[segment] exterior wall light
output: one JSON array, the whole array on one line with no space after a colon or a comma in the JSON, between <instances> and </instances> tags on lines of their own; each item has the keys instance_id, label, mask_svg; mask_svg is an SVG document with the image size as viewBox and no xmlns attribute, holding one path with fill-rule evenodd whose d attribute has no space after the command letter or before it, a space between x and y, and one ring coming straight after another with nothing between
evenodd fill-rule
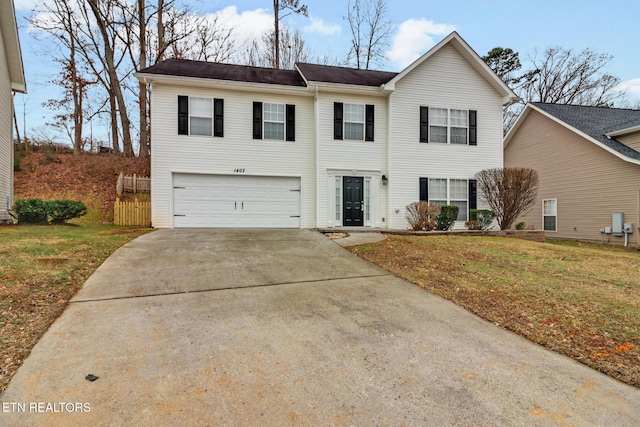
<instances>
[{"instance_id":1,"label":"exterior wall light","mask_svg":"<svg viewBox=\"0 0 640 427\"><path fill-rule=\"evenodd\" d=\"M381 179L382 181L382 185L386 186L388 183L388 179L386 175L382 175Z\"/></svg>"}]
</instances>

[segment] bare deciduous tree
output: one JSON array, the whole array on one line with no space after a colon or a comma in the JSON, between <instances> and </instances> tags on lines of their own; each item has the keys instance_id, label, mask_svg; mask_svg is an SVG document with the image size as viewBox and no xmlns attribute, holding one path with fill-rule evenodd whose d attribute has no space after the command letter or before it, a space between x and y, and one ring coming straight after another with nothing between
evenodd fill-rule
<instances>
[{"instance_id":1,"label":"bare deciduous tree","mask_svg":"<svg viewBox=\"0 0 640 427\"><path fill-rule=\"evenodd\" d=\"M64 48L54 60L61 64L60 78L52 82L61 85L65 93L61 100L50 100L45 104L61 112L55 116L57 127L63 128L70 136L75 155L81 154L83 143L82 130L84 107L84 96L86 92L86 86L91 83L81 76L78 46L81 42L78 37L78 30L81 24L77 21L72 4L64 0L55 0L41 4L40 12L45 12L49 18L45 20L34 18L29 20L30 24L54 37L58 45Z\"/></svg>"},{"instance_id":2,"label":"bare deciduous tree","mask_svg":"<svg viewBox=\"0 0 640 427\"><path fill-rule=\"evenodd\" d=\"M529 72L536 72L536 77L523 86L523 98L531 102L538 102L568 104L591 106L609 105L622 94L611 90L619 83L619 79L603 71L604 67L614 58L608 54L599 54L587 48L576 54L573 50L556 47L546 50L540 59L535 52L531 60L534 68Z\"/></svg>"},{"instance_id":3,"label":"bare deciduous tree","mask_svg":"<svg viewBox=\"0 0 640 427\"><path fill-rule=\"evenodd\" d=\"M352 63L359 69L363 68L368 70L375 63L380 63L385 59L384 48L388 46L390 33L392 26L391 21L386 19L387 11L386 0L349 0L347 8L347 16L343 18L348 21L352 35L351 45L346 62Z\"/></svg>"},{"instance_id":4,"label":"bare deciduous tree","mask_svg":"<svg viewBox=\"0 0 640 427\"><path fill-rule=\"evenodd\" d=\"M480 171L476 175L478 189L489 207L494 213L501 230L508 229L518 217L527 213L533 206L536 200L538 184L538 172L528 168L493 168Z\"/></svg>"}]
</instances>

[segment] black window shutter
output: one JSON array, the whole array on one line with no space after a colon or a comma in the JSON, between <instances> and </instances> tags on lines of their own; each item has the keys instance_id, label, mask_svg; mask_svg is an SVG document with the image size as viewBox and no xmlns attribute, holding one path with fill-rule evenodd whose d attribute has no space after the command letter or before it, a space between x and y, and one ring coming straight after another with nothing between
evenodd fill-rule
<instances>
[{"instance_id":1,"label":"black window shutter","mask_svg":"<svg viewBox=\"0 0 640 427\"><path fill-rule=\"evenodd\" d=\"M420 193L419 195L420 201L428 201L428 178L421 178L423 177L419 178L420 188Z\"/></svg>"},{"instance_id":2,"label":"black window shutter","mask_svg":"<svg viewBox=\"0 0 640 427\"><path fill-rule=\"evenodd\" d=\"M253 139L262 139L262 102L253 102Z\"/></svg>"},{"instance_id":3,"label":"black window shutter","mask_svg":"<svg viewBox=\"0 0 640 427\"><path fill-rule=\"evenodd\" d=\"M178 96L178 135L188 135L188 126L189 112L188 114L189 106L188 108L189 101L188 96Z\"/></svg>"},{"instance_id":4,"label":"black window shutter","mask_svg":"<svg viewBox=\"0 0 640 427\"><path fill-rule=\"evenodd\" d=\"M286 141L295 141L295 105L286 104L286 111L285 113L286 115Z\"/></svg>"},{"instance_id":5,"label":"black window shutter","mask_svg":"<svg viewBox=\"0 0 640 427\"><path fill-rule=\"evenodd\" d=\"M365 141L374 141L374 105L367 104L365 107Z\"/></svg>"},{"instance_id":6,"label":"black window shutter","mask_svg":"<svg viewBox=\"0 0 640 427\"><path fill-rule=\"evenodd\" d=\"M477 111L475 110L469 110L469 145L477 145Z\"/></svg>"},{"instance_id":7,"label":"black window shutter","mask_svg":"<svg viewBox=\"0 0 640 427\"><path fill-rule=\"evenodd\" d=\"M420 118L419 116L420 124L420 143L428 143L429 123L429 107L421 106L420 109Z\"/></svg>"},{"instance_id":8,"label":"black window shutter","mask_svg":"<svg viewBox=\"0 0 640 427\"><path fill-rule=\"evenodd\" d=\"M214 137L224 137L224 130L223 132L224 125L224 100L215 98L214 101Z\"/></svg>"},{"instance_id":9,"label":"black window shutter","mask_svg":"<svg viewBox=\"0 0 640 427\"><path fill-rule=\"evenodd\" d=\"M470 179L468 182L468 205L470 210L473 209L477 209L477 181L474 179Z\"/></svg>"},{"instance_id":10,"label":"black window shutter","mask_svg":"<svg viewBox=\"0 0 640 427\"><path fill-rule=\"evenodd\" d=\"M334 140L343 140L343 103L334 102Z\"/></svg>"}]
</instances>

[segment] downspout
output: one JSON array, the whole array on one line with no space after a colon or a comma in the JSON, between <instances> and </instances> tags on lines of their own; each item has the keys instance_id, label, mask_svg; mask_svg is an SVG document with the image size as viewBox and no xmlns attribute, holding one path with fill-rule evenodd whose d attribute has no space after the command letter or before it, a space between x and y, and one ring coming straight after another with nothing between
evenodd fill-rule
<instances>
[{"instance_id":1,"label":"downspout","mask_svg":"<svg viewBox=\"0 0 640 427\"><path fill-rule=\"evenodd\" d=\"M319 168L320 164L319 159L319 111L318 100L319 88L317 84L315 85L314 104L315 135L315 178L316 182L315 201L315 228L318 229L319 227L319 217L318 212L320 204L319 203L320 186L319 177Z\"/></svg>"},{"instance_id":2,"label":"downspout","mask_svg":"<svg viewBox=\"0 0 640 427\"><path fill-rule=\"evenodd\" d=\"M392 193L391 189L393 184L393 175L391 167L392 143L391 139L393 122L392 105L391 99L392 101L393 91L387 98L387 115L388 119L387 124L387 172L388 182L386 188L387 207L386 228L391 230L391 221L393 209L392 204L392 199L391 197Z\"/></svg>"}]
</instances>

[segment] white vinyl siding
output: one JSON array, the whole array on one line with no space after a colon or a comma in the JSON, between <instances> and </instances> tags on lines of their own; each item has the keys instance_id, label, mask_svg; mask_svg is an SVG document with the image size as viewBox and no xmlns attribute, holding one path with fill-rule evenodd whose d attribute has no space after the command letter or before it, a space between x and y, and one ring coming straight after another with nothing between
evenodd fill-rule
<instances>
[{"instance_id":1,"label":"white vinyl siding","mask_svg":"<svg viewBox=\"0 0 640 427\"><path fill-rule=\"evenodd\" d=\"M7 57L2 36L2 31L0 31L0 221L10 219L6 209L7 205L7 197L13 203L13 130L12 126L13 112L13 101L11 91L11 86L8 68Z\"/></svg>"},{"instance_id":2,"label":"white vinyl siding","mask_svg":"<svg viewBox=\"0 0 640 427\"><path fill-rule=\"evenodd\" d=\"M365 105L374 105L376 118L387 118L387 97L378 95L371 96L326 92L320 92L317 97L317 112L319 120L317 129L318 141L318 222L318 227L340 227L342 219L341 176L356 176L365 178L365 189L367 185L366 180L370 179L369 187L370 193L368 216L365 209L365 227L388 228L387 205L388 186L383 186L381 182L382 174L387 175L387 139L388 129L386 120L377 120L375 124L376 143L363 145L349 140L334 140L334 103L354 104L361 105L364 119Z\"/></svg>"},{"instance_id":3,"label":"white vinyl siding","mask_svg":"<svg viewBox=\"0 0 640 427\"><path fill-rule=\"evenodd\" d=\"M261 99L265 102L275 104L296 104L296 120L306 124L296 129L296 145L276 140L269 144L252 138L253 123L251 114L256 91L231 90L221 87L210 88L178 86L155 83L152 93L152 151L151 155L152 205L152 226L162 228L171 228L173 220L173 191L172 174L179 173L233 175L276 177L284 176L300 178L301 192L300 228L311 228L315 226L315 129L313 96L305 93L273 94L262 94ZM194 135L177 135L177 106L176 99L178 95L224 99L224 111L225 129L224 138L212 143L211 137Z\"/></svg>"},{"instance_id":4,"label":"white vinyl siding","mask_svg":"<svg viewBox=\"0 0 640 427\"><path fill-rule=\"evenodd\" d=\"M446 45L396 83L395 91L391 93L389 102L390 116L389 143L392 148L389 152L389 189L391 196L389 203L389 228L405 229L408 225L405 218L406 206L419 200L419 177L453 177L469 180L480 170L503 166L502 155L503 128L502 123L502 98L495 90L467 61L453 46ZM468 111L477 110L477 146L468 145L468 137L465 144L420 143L420 107L429 106L429 127L433 124L433 108L445 108L449 111L457 110L466 112L467 122L454 122L454 128L468 127ZM464 228L464 222L458 221L454 228ZM479 199L479 209L486 208Z\"/></svg>"}]
</instances>

